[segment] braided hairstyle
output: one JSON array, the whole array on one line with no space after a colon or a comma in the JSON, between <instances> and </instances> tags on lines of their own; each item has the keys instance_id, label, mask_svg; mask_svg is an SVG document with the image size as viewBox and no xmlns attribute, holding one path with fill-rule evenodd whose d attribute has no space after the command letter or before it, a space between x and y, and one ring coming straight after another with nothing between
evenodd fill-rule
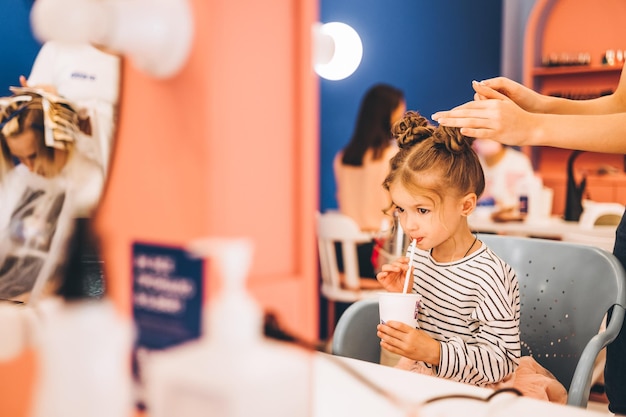
<instances>
[{"instance_id":1,"label":"braided hairstyle","mask_svg":"<svg viewBox=\"0 0 626 417\"><path fill-rule=\"evenodd\" d=\"M432 126L425 117L414 111L408 111L392 128L392 133L396 140L400 149L390 162L390 171L382 185L387 191L393 183L398 181L411 193L431 195L434 202L443 201L444 196L451 194L458 197L474 192L479 198L485 187L484 174L479 160L472 147L473 138L467 137L461 134L459 129L441 126L437 127Z\"/></svg>"}]
</instances>

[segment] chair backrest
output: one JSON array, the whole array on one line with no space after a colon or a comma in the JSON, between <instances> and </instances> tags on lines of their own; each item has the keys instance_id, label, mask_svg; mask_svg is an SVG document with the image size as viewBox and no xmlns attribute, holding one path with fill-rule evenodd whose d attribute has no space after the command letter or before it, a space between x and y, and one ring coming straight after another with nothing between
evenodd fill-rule
<instances>
[{"instance_id":1,"label":"chair backrest","mask_svg":"<svg viewBox=\"0 0 626 417\"><path fill-rule=\"evenodd\" d=\"M339 242L341 246L344 269L345 284L350 288L360 288L360 276L357 249L357 244L371 241L372 237L368 234L361 231L357 223L349 216L336 212L317 213L317 232L320 266L323 285L339 289L341 284L335 249L335 242Z\"/></svg>"},{"instance_id":2,"label":"chair backrest","mask_svg":"<svg viewBox=\"0 0 626 417\"><path fill-rule=\"evenodd\" d=\"M617 259L609 252L592 246L575 243L532 238L480 234L479 238L515 270L519 281L521 309L520 327L523 355L531 355L557 378L568 390L568 405L586 406L588 399L594 363L601 349L615 339L622 325L626 303L626 272ZM607 311L615 306L612 319L604 332L598 333Z\"/></svg>"},{"instance_id":3,"label":"chair backrest","mask_svg":"<svg viewBox=\"0 0 626 417\"><path fill-rule=\"evenodd\" d=\"M362 360L374 363L379 363L381 354L380 341L376 333L376 326L379 322L379 311L378 298L367 298L359 301L352 304L348 307L340 318L335 329L332 341L332 353L335 355L348 357Z\"/></svg>"}]
</instances>

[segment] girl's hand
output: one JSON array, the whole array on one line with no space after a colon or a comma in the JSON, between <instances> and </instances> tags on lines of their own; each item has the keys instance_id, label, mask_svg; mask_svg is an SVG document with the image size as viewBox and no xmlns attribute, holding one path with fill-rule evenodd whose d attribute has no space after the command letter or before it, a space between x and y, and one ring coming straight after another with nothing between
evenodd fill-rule
<instances>
[{"instance_id":1,"label":"girl's hand","mask_svg":"<svg viewBox=\"0 0 626 417\"><path fill-rule=\"evenodd\" d=\"M440 346L439 342L429 336L423 331L397 321L390 321L385 324L381 324L377 325L377 335L381 340L381 347L388 351L416 361L422 361L433 365L438 366L440 361Z\"/></svg>"},{"instance_id":2,"label":"girl's hand","mask_svg":"<svg viewBox=\"0 0 626 417\"><path fill-rule=\"evenodd\" d=\"M390 264L386 264L382 265L381 270L377 275L376 278L387 291L392 292L402 292L404 288L404 283L406 272L409 267L409 257L400 257ZM409 288L412 288L413 277L411 273L409 285Z\"/></svg>"}]
</instances>

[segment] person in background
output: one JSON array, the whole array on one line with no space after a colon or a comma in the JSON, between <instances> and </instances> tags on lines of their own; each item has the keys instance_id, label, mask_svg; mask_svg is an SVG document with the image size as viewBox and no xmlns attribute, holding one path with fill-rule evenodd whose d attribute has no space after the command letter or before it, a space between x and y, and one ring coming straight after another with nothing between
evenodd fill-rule
<instances>
[{"instance_id":1,"label":"person in background","mask_svg":"<svg viewBox=\"0 0 626 417\"><path fill-rule=\"evenodd\" d=\"M75 217L88 217L94 209L100 196L104 178L96 163L75 150L79 131L79 117L71 103L60 96L37 89L13 87L14 95L0 99L0 185L7 186L14 175L23 176L28 172L49 180L51 185L59 185L72 195L72 208ZM12 197L8 196L4 203Z\"/></svg>"},{"instance_id":2,"label":"person in background","mask_svg":"<svg viewBox=\"0 0 626 417\"><path fill-rule=\"evenodd\" d=\"M391 134L391 125L402 116L406 109L404 93L399 89L386 84L376 84L367 91L361 102L353 132L348 144L334 156L333 167L337 190L337 198L339 211L355 220L363 231L372 233L373 237L383 229L387 217L384 213L384 209L389 206L389 197L381 186L389 168L389 161L398 151ZM359 245L358 249L361 277L375 278L376 274L372 258L375 243L373 239L372 242ZM374 279L373 284L378 285Z\"/></svg>"},{"instance_id":3,"label":"person in background","mask_svg":"<svg viewBox=\"0 0 626 417\"><path fill-rule=\"evenodd\" d=\"M512 386L531 397L565 403L567 395L564 387L529 356L521 360L519 287L515 271L474 235L469 227L467 218L473 211L485 185L483 170L472 145L473 139L463 136L458 129L431 126L419 113L410 111L392 128L400 149L391 161L389 174L383 183L392 200L392 208L397 212L403 229L417 245L412 259L403 257L383 267L377 278L387 291L403 292L406 270L412 269L410 289L421 296L417 328L397 321L389 321L377 326L382 348L402 356L396 367L416 372L481 386L497 388ZM515 375L518 368L531 377L525 380Z\"/></svg>"},{"instance_id":4,"label":"person in background","mask_svg":"<svg viewBox=\"0 0 626 417\"><path fill-rule=\"evenodd\" d=\"M485 177L485 190L478 202L478 206L486 206L491 208L491 215L494 220L511 218L520 215L517 214L519 203L519 189L522 182L530 180L535 175L530 159L522 152L509 146L504 146L499 142L488 139L477 139L472 143L482 165Z\"/></svg>"},{"instance_id":5,"label":"person in background","mask_svg":"<svg viewBox=\"0 0 626 417\"><path fill-rule=\"evenodd\" d=\"M117 55L100 47L89 44L78 44L55 41L47 41L41 48L34 62L28 79L24 76L20 76L20 84L24 87L37 87L56 94L69 100L75 105L86 125L76 143L77 149L100 165L105 175L107 174L117 120L117 106L120 88L121 58Z\"/></svg>"},{"instance_id":6,"label":"person in background","mask_svg":"<svg viewBox=\"0 0 626 417\"><path fill-rule=\"evenodd\" d=\"M470 137L492 139L508 145L525 146L549 146L577 150L626 154L626 66L624 66L616 90L610 95L588 100L572 100L543 95L505 77L500 77L472 83L475 91L474 99L451 110L437 112L432 116L440 125L459 127L462 133ZM604 379L605 389L609 402L609 410L614 414L626 415L626 322L617 338L607 346ZM617 229L613 253L626 268L626 215L622 219Z\"/></svg>"},{"instance_id":7,"label":"person in background","mask_svg":"<svg viewBox=\"0 0 626 417\"><path fill-rule=\"evenodd\" d=\"M42 90L26 88L13 88L16 94L10 97L0 98L0 289L0 299L23 299L24 295L29 293L41 274L54 274L54 270L43 268L49 262L55 265L62 262L61 251L67 238L67 233L71 219L90 216L99 200L104 182L102 171L96 163L75 150L75 144L78 133L78 116L70 103L55 95Z\"/></svg>"}]
</instances>

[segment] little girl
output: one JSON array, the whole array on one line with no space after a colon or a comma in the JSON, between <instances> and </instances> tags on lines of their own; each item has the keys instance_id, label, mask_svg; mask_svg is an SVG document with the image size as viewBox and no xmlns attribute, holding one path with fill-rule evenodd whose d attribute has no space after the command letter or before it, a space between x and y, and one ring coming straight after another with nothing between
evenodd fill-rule
<instances>
[{"instance_id":1,"label":"little girl","mask_svg":"<svg viewBox=\"0 0 626 417\"><path fill-rule=\"evenodd\" d=\"M390 172L382 185L390 194L394 209L406 234L417 243L414 259L402 258L383 266L376 279L389 291L402 292L406 270L412 268L412 291L422 295L419 317L420 328L416 329L403 323L391 321L378 325L378 335L381 339L381 347L402 357L396 367L486 387L514 386L527 395L565 403L566 391L546 370L535 371L538 364L530 358L534 376L528 388L513 376L520 363L520 298L516 273L471 232L467 220L485 187L484 175L478 158L471 146L473 139L462 136L457 128L432 127L419 113L409 111L391 128L401 150L390 162ZM537 395L537 382L543 387Z\"/></svg>"}]
</instances>

